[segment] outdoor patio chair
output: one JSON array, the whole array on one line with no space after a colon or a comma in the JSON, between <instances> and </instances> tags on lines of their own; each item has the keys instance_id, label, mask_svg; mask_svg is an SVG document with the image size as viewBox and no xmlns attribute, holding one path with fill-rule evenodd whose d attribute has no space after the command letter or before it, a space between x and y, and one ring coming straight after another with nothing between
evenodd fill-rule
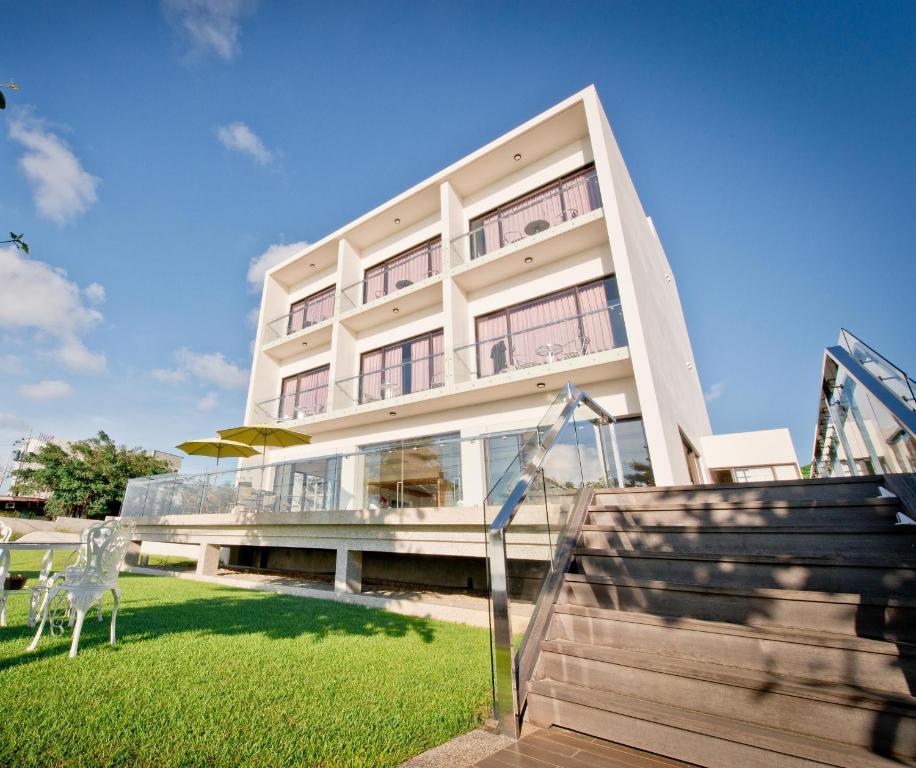
<instances>
[{"instance_id":1,"label":"outdoor patio chair","mask_svg":"<svg viewBox=\"0 0 916 768\"><path fill-rule=\"evenodd\" d=\"M527 359L519 354L514 345L511 349L511 357L513 366L518 369L522 369L535 366L538 363Z\"/></svg>"},{"instance_id":2,"label":"outdoor patio chair","mask_svg":"<svg viewBox=\"0 0 916 768\"><path fill-rule=\"evenodd\" d=\"M110 629L110 641L113 646L116 641L116 620L121 598L121 590L118 583L119 572L132 537L132 524L119 518L90 526L84 532L84 544L76 564L52 575L48 581L40 610L40 622L35 637L27 649L34 652L47 622L51 635L63 634L65 627L73 626L73 633L69 655L72 659L77 655L79 640L85 615L94 604L98 603L101 621L101 600L105 592L110 590L114 598Z\"/></svg>"},{"instance_id":3,"label":"outdoor patio chair","mask_svg":"<svg viewBox=\"0 0 916 768\"><path fill-rule=\"evenodd\" d=\"M588 347L590 343L590 338L586 336L580 336L564 344L563 352L564 358L573 358L583 356L588 353Z\"/></svg>"}]
</instances>

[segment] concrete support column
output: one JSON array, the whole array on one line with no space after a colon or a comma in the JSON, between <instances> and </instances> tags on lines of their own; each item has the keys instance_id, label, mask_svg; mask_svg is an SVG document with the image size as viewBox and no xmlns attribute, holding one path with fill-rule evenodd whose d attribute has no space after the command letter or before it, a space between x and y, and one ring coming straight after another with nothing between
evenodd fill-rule
<instances>
[{"instance_id":1,"label":"concrete support column","mask_svg":"<svg viewBox=\"0 0 916 768\"><path fill-rule=\"evenodd\" d=\"M341 546L337 551L335 575L335 591L340 592L359 593L361 589L362 577L362 566L363 552L351 550Z\"/></svg>"},{"instance_id":2,"label":"concrete support column","mask_svg":"<svg viewBox=\"0 0 916 768\"><path fill-rule=\"evenodd\" d=\"M199 546L199 552L196 570L196 575L216 575L219 566L220 546L211 544L201 543Z\"/></svg>"}]
</instances>

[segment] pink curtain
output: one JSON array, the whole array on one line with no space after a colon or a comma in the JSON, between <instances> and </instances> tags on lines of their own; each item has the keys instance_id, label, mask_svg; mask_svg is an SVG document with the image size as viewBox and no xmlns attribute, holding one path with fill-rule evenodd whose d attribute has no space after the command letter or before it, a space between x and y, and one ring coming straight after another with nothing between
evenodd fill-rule
<instances>
[{"instance_id":1,"label":"pink curtain","mask_svg":"<svg viewBox=\"0 0 916 768\"><path fill-rule=\"evenodd\" d=\"M503 245L522 239L530 234L525 229L534 222L544 222L538 226L546 228L561 223L561 207L559 193L559 185L555 183L536 192L502 209L500 215L502 222Z\"/></svg>"},{"instance_id":2,"label":"pink curtain","mask_svg":"<svg viewBox=\"0 0 916 768\"><path fill-rule=\"evenodd\" d=\"M329 367L325 366L302 374L299 378L299 389L296 401L296 410L302 412L302 415L312 415L325 412L327 404L327 391L329 379Z\"/></svg>"},{"instance_id":3,"label":"pink curtain","mask_svg":"<svg viewBox=\"0 0 916 768\"><path fill-rule=\"evenodd\" d=\"M335 293L335 286L330 287L306 299L306 303L305 326L312 325L327 319L333 314Z\"/></svg>"},{"instance_id":4,"label":"pink curtain","mask_svg":"<svg viewBox=\"0 0 916 768\"><path fill-rule=\"evenodd\" d=\"M488 316L477 318L476 322L477 352L477 373L478 377L493 375L507 369L511 363L509 352L508 325L508 318L506 312L499 312Z\"/></svg>"},{"instance_id":5,"label":"pink curtain","mask_svg":"<svg viewBox=\"0 0 916 768\"><path fill-rule=\"evenodd\" d=\"M409 382L405 380L405 385L409 385L409 392L415 392L429 389L431 384L431 340L429 336L416 339L409 344L410 349Z\"/></svg>"},{"instance_id":6,"label":"pink curtain","mask_svg":"<svg viewBox=\"0 0 916 768\"><path fill-rule=\"evenodd\" d=\"M292 333L296 331L301 330L304 326L306 301L302 300L291 305L288 326L288 333Z\"/></svg>"},{"instance_id":7,"label":"pink curtain","mask_svg":"<svg viewBox=\"0 0 916 768\"><path fill-rule=\"evenodd\" d=\"M375 401L381 398L382 368L384 356L383 349L362 354L361 363L361 372L358 398L360 403Z\"/></svg>"},{"instance_id":8,"label":"pink curtain","mask_svg":"<svg viewBox=\"0 0 916 768\"><path fill-rule=\"evenodd\" d=\"M548 362L552 356L559 356L568 344L580 336L578 322L573 318L578 314L574 290L568 290L509 310L509 320L512 358L516 364ZM555 348L549 349L546 345L551 345Z\"/></svg>"},{"instance_id":9,"label":"pink curtain","mask_svg":"<svg viewBox=\"0 0 916 768\"><path fill-rule=\"evenodd\" d=\"M432 379L431 386L443 385L445 381L444 364L444 334L441 332L431 336L432 372Z\"/></svg>"},{"instance_id":10,"label":"pink curtain","mask_svg":"<svg viewBox=\"0 0 916 768\"><path fill-rule=\"evenodd\" d=\"M609 311L600 311L608 309L608 299L605 281L601 280L579 288L579 298L581 310L584 336L588 338L587 352L593 352L604 351L615 347L614 329Z\"/></svg>"},{"instance_id":11,"label":"pink curtain","mask_svg":"<svg viewBox=\"0 0 916 768\"><path fill-rule=\"evenodd\" d=\"M560 185L563 211L562 220L569 220L601 207L600 195L594 167L589 167L564 180Z\"/></svg>"},{"instance_id":12,"label":"pink curtain","mask_svg":"<svg viewBox=\"0 0 916 768\"><path fill-rule=\"evenodd\" d=\"M364 301L369 302L437 274L441 271L441 238L423 244L415 248L391 258L366 270L365 275L366 285Z\"/></svg>"},{"instance_id":13,"label":"pink curtain","mask_svg":"<svg viewBox=\"0 0 916 768\"><path fill-rule=\"evenodd\" d=\"M278 412L278 417L285 419L292 417L294 407L295 395L298 383L298 376L285 379L282 384L281 397Z\"/></svg>"}]
</instances>

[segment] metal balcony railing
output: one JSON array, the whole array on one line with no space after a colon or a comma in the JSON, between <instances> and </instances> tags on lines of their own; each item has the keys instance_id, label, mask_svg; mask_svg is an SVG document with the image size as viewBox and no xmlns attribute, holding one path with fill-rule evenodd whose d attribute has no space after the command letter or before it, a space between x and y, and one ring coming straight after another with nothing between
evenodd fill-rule
<instances>
[{"instance_id":1,"label":"metal balcony railing","mask_svg":"<svg viewBox=\"0 0 916 768\"><path fill-rule=\"evenodd\" d=\"M442 271L442 249L441 240L433 240L395 258L367 270L364 279L342 288L343 309L347 310L367 304L437 275Z\"/></svg>"},{"instance_id":2,"label":"metal balcony railing","mask_svg":"<svg viewBox=\"0 0 916 768\"><path fill-rule=\"evenodd\" d=\"M272 422L279 424L289 421L298 420L326 412L328 403L328 385L324 385L260 402L256 406L259 415Z\"/></svg>"},{"instance_id":3,"label":"metal balcony railing","mask_svg":"<svg viewBox=\"0 0 916 768\"><path fill-rule=\"evenodd\" d=\"M451 240L451 252L454 263L467 263L528 237L532 237L602 206L596 172L592 170L566 181L561 181L501 207L472 227L469 232Z\"/></svg>"},{"instance_id":4,"label":"metal balcony railing","mask_svg":"<svg viewBox=\"0 0 916 768\"><path fill-rule=\"evenodd\" d=\"M563 318L521 330L512 330L504 334L455 348L455 375L458 382L491 376L564 360L573 359L628 345L620 303L616 303L604 308Z\"/></svg>"},{"instance_id":5,"label":"metal balcony railing","mask_svg":"<svg viewBox=\"0 0 916 768\"><path fill-rule=\"evenodd\" d=\"M286 314L277 317L267 323L269 341L285 337L316 324L326 321L334 315L336 294L333 290L322 294L312 301L307 301Z\"/></svg>"},{"instance_id":6,"label":"metal balcony railing","mask_svg":"<svg viewBox=\"0 0 916 768\"><path fill-rule=\"evenodd\" d=\"M445 382L444 363L444 354L438 354L405 360L398 364L384 367L370 371L365 371L358 375L337 381L335 387L340 407L349 407L355 405L392 399L418 392L443 387Z\"/></svg>"}]
</instances>

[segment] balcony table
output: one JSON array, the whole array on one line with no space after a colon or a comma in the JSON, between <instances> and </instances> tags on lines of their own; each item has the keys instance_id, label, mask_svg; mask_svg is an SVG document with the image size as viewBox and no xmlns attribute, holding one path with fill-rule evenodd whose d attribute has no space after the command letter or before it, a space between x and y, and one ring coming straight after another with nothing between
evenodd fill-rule
<instances>
[{"instance_id":1,"label":"balcony table","mask_svg":"<svg viewBox=\"0 0 916 768\"><path fill-rule=\"evenodd\" d=\"M413 285L413 281L407 279L403 279L396 282L395 287L400 290L408 287Z\"/></svg>"},{"instance_id":2,"label":"balcony table","mask_svg":"<svg viewBox=\"0 0 916 768\"><path fill-rule=\"evenodd\" d=\"M540 346L536 349L537 354L545 358L546 363L550 363L557 359L563 352L563 345L556 343L548 343Z\"/></svg>"},{"instance_id":3,"label":"balcony table","mask_svg":"<svg viewBox=\"0 0 916 768\"><path fill-rule=\"evenodd\" d=\"M549 228L549 222L543 219L535 219L526 224L524 228L525 235L532 236L538 234Z\"/></svg>"}]
</instances>

